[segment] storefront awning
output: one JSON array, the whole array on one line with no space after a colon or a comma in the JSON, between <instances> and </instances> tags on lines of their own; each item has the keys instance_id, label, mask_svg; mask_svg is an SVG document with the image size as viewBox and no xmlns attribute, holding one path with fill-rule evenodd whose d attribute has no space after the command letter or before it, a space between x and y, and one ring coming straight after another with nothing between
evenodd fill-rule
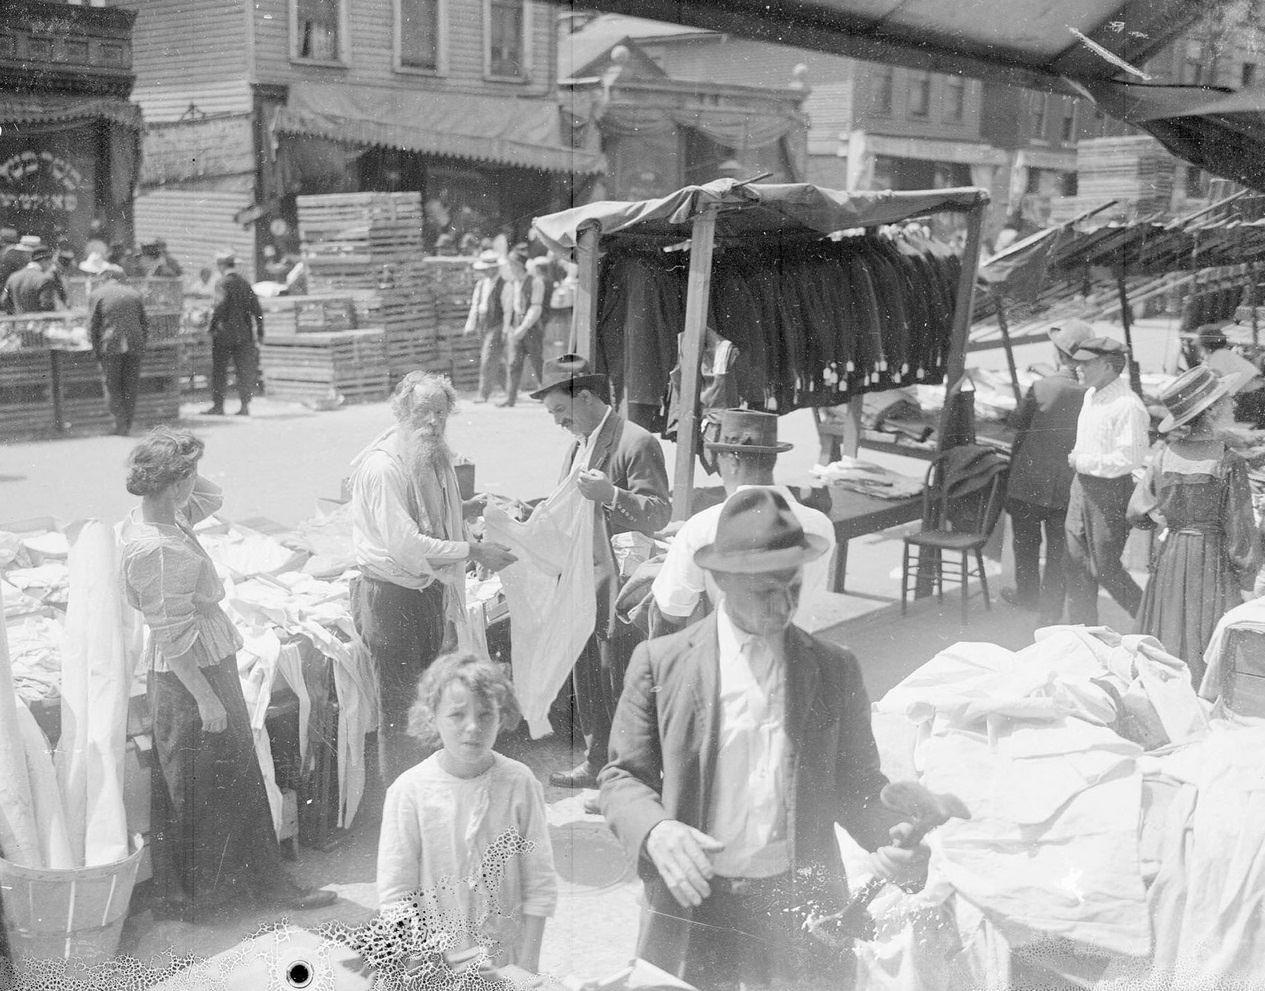
<instances>
[{"instance_id":1,"label":"storefront awning","mask_svg":"<svg viewBox=\"0 0 1265 991\"><path fill-rule=\"evenodd\" d=\"M479 161L514 167L575 174L598 174L606 171L603 155L565 146L560 139L560 113L557 104L545 99L497 99L467 94L436 94L324 85L304 85L291 88L288 105L278 110L273 127L278 133L322 138L348 144L396 148L427 154Z\"/></svg>"},{"instance_id":2,"label":"storefront awning","mask_svg":"<svg viewBox=\"0 0 1265 991\"><path fill-rule=\"evenodd\" d=\"M144 129L140 107L126 100L114 97L88 97L59 94L9 94L0 95L0 125L23 124L44 125L101 119L138 131Z\"/></svg>"}]
</instances>

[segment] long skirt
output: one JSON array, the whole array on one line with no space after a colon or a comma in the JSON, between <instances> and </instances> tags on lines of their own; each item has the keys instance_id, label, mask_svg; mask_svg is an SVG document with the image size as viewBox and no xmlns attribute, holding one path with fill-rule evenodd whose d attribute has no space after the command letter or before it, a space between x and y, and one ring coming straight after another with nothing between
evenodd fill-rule
<instances>
[{"instance_id":1,"label":"long skirt","mask_svg":"<svg viewBox=\"0 0 1265 991\"><path fill-rule=\"evenodd\" d=\"M1221 534L1170 530L1153 562L1135 631L1156 637L1168 652L1184 660L1188 665L1195 688L1201 684L1205 669L1203 656L1218 620L1239 601L1235 576L1224 550L1224 539Z\"/></svg>"},{"instance_id":2,"label":"long skirt","mask_svg":"<svg viewBox=\"0 0 1265 991\"><path fill-rule=\"evenodd\" d=\"M263 894L287 883L234 656L200 670L226 711L228 727L221 733L204 733L196 701L174 672L150 672L148 684L156 759L152 773L151 840L156 897L166 902L189 901L195 910L211 909L243 894Z\"/></svg>"}]
</instances>

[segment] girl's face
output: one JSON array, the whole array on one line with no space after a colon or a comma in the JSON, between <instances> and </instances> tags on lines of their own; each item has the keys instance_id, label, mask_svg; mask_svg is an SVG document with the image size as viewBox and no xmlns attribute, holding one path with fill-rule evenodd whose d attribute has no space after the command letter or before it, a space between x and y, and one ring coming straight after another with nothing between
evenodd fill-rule
<instances>
[{"instance_id":1,"label":"girl's face","mask_svg":"<svg viewBox=\"0 0 1265 991\"><path fill-rule=\"evenodd\" d=\"M189 501L196 484L197 474L196 468L189 476L173 484L174 501L177 509L183 509Z\"/></svg>"},{"instance_id":2,"label":"girl's face","mask_svg":"<svg viewBox=\"0 0 1265 991\"><path fill-rule=\"evenodd\" d=\"M444 687L437 710L437 728L445 755L445 769L458 776L473 776L484 772L491 763L493 746L500 727L499 707L474 695L460 681L451 681Z\"/></svg>"}]
</instances>

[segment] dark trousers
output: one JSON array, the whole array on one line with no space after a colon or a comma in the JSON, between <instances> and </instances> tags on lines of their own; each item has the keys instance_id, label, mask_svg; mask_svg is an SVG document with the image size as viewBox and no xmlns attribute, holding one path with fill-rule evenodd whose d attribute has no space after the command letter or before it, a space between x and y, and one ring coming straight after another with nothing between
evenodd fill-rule
<instances>
[{"instance_id":1,"label":"dark trousers","mask_svg":"<svg viewBox=\"0 0 1265 991\"><path fill-rule=\"evenodd\" d=\"M211 385L213 406L222 409L227 389L227 376L230 360L234 366L237 394L243 407L248 406L253 394L258 374L258 350L254 342L222 343L213 339Z\"/></svg>"},{"instance_id":2,"label":"dark trousers","mask_svg":"<svg viewBox=\"0 0 1265 991\"><path fill-rule=\"evenodd\" d=\"M288 882L280 861L280 853L234 655L200 670L226 711L228 727L221 733L204 734L196 701L174 672L150 672L148 684L156 759L151 777L151 851L156 894L162 901L192 899L194 909L211 909L247 892L265 895Z\"/></svg>"},{"instance_id":3,"label":"dark trousers","mask_svg":"<svg viewBox=\"0 0 1265 991\"><path fill-rule=\"evenodd\" d=\"M590 637L572 670L576 713L585 744L586 761L596 775L607 763L609 739L615 711L622 691L624 676L634 648L642 636L636 628L617 621L611 638Z\"/></svg>"},{"instance_id":4,"label":"dark trousers","mask_svg":"<svg viewBox=\"0 0 1265 991\"><path fill-rule=\"evenodd\" d=\"M1066 507L1048 507L1017 500L1009 500L1006 507L1011 517L1015 576L1017 597L1021 605L1039 608L1042 622L1048 625L1060 622L1063 616L1065 596ZM1041 553L1043 534L1045 545L1045 567L1043 576L1041 570Z\"/></svg>"},{"instance_id":5,"label":"dark trousers","mask_svg":"<svg viewBox=\"0 0 1265 991\"><path fill-rule=\"evenodd\" d=\"M143 351L130 351L126 353L101 355L100 361L104 376L109 411L114 418L116 432L125 433L131 429L134 417L140 382Z\"/></svg>"},{"instance_id":6,"label":"dark trousers","mask_svg":"<svg viewBox=\"0 0 1265 991\"><path fill-rule=\"evenodd\" d=\"M444 647L446 628L443 607L443 586L436 581L423 590L410 589L387 582L362 576L351 583L351 612L357 631L369 650L378 676L380 717L378 734L379 770L384 786L388 786L403 772L421 761L432 750L407 733L409 710L416 698L418 679Z\"/></svg>"},{"instance_id":7,"label":"dark trousers","mask_svg":"<svg viewBox=\"0 0 1265 991\"><path fill-rule=\"evenodd\" d=\"M1071 487L1065 527L1067 553L1068 621L1073 624L1098 625L1097 599L1100 585L1131 616L1136 616L1142 599L1142 590L1123 566L1122 557L1128 533L1126 511L1134 486L1132 476L1104 479L1077 473Z\"/></svg>"},{"instance_id":8,"label":"dark trousers","mask_svg":"<svg viewBox=\"0 0 1265 991\"><path fill-rule=\"evenodd\" d=\"M503 362L504 336L500 327L484 332L481 345L478 390L480 397L487 400L495 389L503 384L504 367Z\"/></svg>"},{"instance_id":9,"label":"dark trousers","mask_svg":"<svg viewBox=\"0 0 1265 991\"><path fill-rule=\"evenodd\" d=\"M539 322L517 340L507 338L507 361L509 368L507 394L507 401L512 404L516 399L522 376L524 361L530 362L538 386L543 380L543 328Z\"/></svg>"}]
</instances>

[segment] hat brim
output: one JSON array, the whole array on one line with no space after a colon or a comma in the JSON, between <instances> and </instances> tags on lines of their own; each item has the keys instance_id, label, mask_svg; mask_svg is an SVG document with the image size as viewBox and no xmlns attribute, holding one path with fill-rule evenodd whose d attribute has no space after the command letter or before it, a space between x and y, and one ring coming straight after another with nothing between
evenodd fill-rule
<instances>
[{"instance_id":1,"label":"hat brim","mask_svg":"<svg viewBox=\"0 0 1265 991\"><path fill-rule=\"evenodd\" d=\"M763 551L746 551L728 554L717 552L713 543L698 550L694 556L694 563L708 571L739 574L756 574L787 570L816 559L828 552L830 544L826 539L817 535L804 533L804 545Z\"/></svg>"},{"instance_id":2,"label":"hat brim","mask_svg":"<svg viewBox=\"0 0 1265 991\"><path fill-rule=\"evenodd\" d=\"M596 392L607 382L606 376L597 374L585 374L575 376L546 385L528 394L534 399L541 399L551 392L569 385L575 390L586 389Z\"/></svg>"},{"instance_id":3,"label":"hat brim","mask_svg":"<svg viewBox=\"0 0 1265 991\"><path fill-rule=\"evenodd\" d=\"M1194 406L1184 411L1180 417L1175 417L1170 413L1162 420L1156 429L1161 433L1167 433L1187 423L1222 398L1232 394L1232 387L1231 376L1227 376L1219 381L1214 388ZM1235 376L1241 373L1231 373Z\"/></svg>"},{"instance_id":4,"label":"hat brim","mask_svg":"<svg viewBox=\"0 0 1265 991\"><path fill-rule=\"evenodd\" d=\"M780 454L792 449L794 445L788 442L779 442L774 446L770 446L746 444L739 444L705 441L704 446L709 450L723 452L730 452L760 454Z\"/></svg>"},{"instance_id":5,"label":"hat brim","mask_svg":"<svg viewBox=\"0 0 1265 991\"><path fill-rule=\"evenodd\" d=\"M476 271L485 271L499 267L499 263L479 261L475 261L472 265L472 268Z\"/></svg>"}]
</instances>

